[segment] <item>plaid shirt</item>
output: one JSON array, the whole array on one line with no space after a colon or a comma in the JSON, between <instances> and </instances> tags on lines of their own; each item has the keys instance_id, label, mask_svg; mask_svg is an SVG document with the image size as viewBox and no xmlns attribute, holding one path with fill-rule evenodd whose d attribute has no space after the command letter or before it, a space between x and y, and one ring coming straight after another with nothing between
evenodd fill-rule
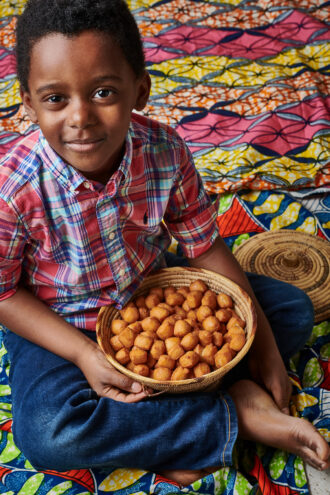
<instances>
[{"instance_id":1,"label":"plaid shirt","mask_svg":"<svg viewBox=\"0 0 330 495\"><path fill-rule=\"evenodd\" d=\"M139 115L133 115L126 141L126 151L120 166L105 186L87 179L80 173L61 159L48 144L39 129L25 138L11 152L0 165L0 300L8 298L15 293L19 284L23 285L69 322L77 327L94 330L98 308L109 304L124 305L149 271L161 265L162 255L171 242L171 235L180 243L186 255L193 258L201 254L211 246L217 235L216 212L203 188L186 145L173 129Z\"/></svg>"}]
</instances>

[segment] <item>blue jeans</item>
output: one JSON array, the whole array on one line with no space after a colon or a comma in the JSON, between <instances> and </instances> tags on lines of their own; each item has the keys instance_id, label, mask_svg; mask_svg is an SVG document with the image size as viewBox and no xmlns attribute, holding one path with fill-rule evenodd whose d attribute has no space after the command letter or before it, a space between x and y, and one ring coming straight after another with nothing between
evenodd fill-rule
<instances>
[{"instance_id":1,"label":"blue jeans","mask_svg":"<svg viewBox=\"0 0 330 495\"><path fill-rule=\"evenodd\" d=\"M237 419L234 404L229 395L223 390L212 393L200 393L159 396L134 404L127 404L100 397L92 390L80 370L76 366L8 331L5 335L5 343L11 361L10 382L12 389L14 441L36 469L55 469L59 471L82 468L113 467L132 467L156 471L164 469L194 469L217 465L230 465L232 461L232 451L237 435ZM292 286L266 277L249 274L250 282L270 322L281 353L285 361L302 347L309 336L313 325L313 309L309 298L300 290ZM85 333L95 340L93 331Z\"/></svg>"}]
</instances>

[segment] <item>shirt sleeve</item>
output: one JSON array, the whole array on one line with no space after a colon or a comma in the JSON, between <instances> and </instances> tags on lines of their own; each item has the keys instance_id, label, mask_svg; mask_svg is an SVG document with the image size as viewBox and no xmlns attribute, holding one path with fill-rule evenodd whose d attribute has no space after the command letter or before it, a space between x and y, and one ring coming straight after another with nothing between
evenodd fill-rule
<instances>
[{"instance_id":1,"label":"shirt sleeve","mask_svg":"<svg viewBox=\"0 0 330 495\"><path fill-rule=\"evenodd\" d=\"M195 167L191 153L187 146L183 142L180 164L176 179L170 193L170 197L164 220L170 232L179 243L182 248L185 255L190 258L197 257L210 248L219 234L216 221L217 215L217 210L204 188L201 178Z\"/></svg>"},{"instance_id":2,"label":"shirt sleeve","mask_svg":"<svg viewBox=\"0 0 330 495\"><path fill-rule=\"evenodd\" d=\"M21 267L23 256L24 248L26 241L26 233L22 227L21 223L17 214L6 202L0 199L0 301L6 299L15 293L21 276Z\"/></svg>"}]
</instances>

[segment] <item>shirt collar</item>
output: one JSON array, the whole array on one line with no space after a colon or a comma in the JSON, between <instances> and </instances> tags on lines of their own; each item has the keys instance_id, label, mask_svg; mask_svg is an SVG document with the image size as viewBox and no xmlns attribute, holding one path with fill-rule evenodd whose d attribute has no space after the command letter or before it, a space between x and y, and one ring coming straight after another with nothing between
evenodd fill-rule
<instances>
[{"instance_id":1,"label":"shirt collar","mask_svg":"<svg viewBox=\"0 0 330 495\"><path fill-rule=\"evenodd\" d=\"M65 188L73 192L86 180L81 174L70 165L65 162L53 149L49 144L40 129L39 142L39 148L41 157L43 161L46 166L61 184Z\"/></svg>"}]
</instances>

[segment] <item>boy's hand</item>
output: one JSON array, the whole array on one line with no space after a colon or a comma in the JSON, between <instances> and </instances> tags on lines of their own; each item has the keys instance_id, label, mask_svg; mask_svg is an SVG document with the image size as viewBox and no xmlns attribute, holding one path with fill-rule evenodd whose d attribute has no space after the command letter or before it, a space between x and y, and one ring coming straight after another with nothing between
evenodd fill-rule
<instances>
[{"instance_id":1,"label":"boy's hand","mask_svg":"<svg viewBox=\"0 0 330 495\"><path fill-rule=\"evenodd\" d=\"M151 391L145 390L141 384L132 380L115 369L107 360L101 349L92 341L92 346L88 346L87 352L83 352L81 358L77 364L84 374L92 389L101 397L106 397L118 401L129 403L138 402L151 394Z\"/></svg>"}]
</instances>

